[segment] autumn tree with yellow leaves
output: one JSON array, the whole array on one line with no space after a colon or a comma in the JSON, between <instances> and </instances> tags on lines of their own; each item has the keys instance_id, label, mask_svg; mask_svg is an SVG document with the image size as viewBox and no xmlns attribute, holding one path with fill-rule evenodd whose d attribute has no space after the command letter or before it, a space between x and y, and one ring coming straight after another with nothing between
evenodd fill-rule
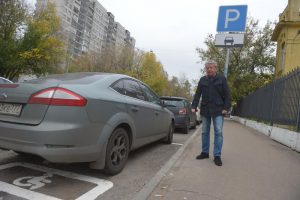
<instances>
[{"instance_id":1,"label":"autumn tree with yellow leaves","mask_svg":"<svg viewBox=\"0 0 300 200\"><path fill-rule=\"evenodd\" d=\"M42 74L58 72L60 69L59 64L65 56L64 55L65 50L63 41L60 35L58 34L60 29L60 20L56 13L54 5L48 2L48 4L45 8L34 13L29 12L29 7L24 0L12 0L8 1L0 1L0 76L6 77L10 79L16 78L21 74L29 74L42 75Z\"/></svg>"},{"instance_id":2,"label":"autumn tree with yellow leaves","mask_svg":"<svg viewBox=\"0 0 300 200\"><path fill-rule=\"evenodd\" d=\"M119 54L112 52L98 51L100 52L90 52L79 57L73 60L70 66L70 72L80 72L84 71L91 72L108 72L115 73L126 74L135 78L142 81L152 88L157 94L167 96L173 96L184 97L188 99L192 99L192 95L191 90L192 85L184 74L179 78L174 76L170 78L160 62L153 51L146 52L138 49L132 50L134 49L118 47Z\"/></svg>"}]
</instances>

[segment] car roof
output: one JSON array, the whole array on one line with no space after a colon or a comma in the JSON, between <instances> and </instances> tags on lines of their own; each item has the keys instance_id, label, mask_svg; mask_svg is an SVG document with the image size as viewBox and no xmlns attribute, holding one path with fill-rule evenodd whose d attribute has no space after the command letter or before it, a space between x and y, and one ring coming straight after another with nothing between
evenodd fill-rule
<instances>
[{"instance_id":1,"label":"car roof","mask_svg":"<svg viewBox=\"0 0 300 200\"><path fill-rule=\"evenodd\" d=\"M14 83L8 79L4 78L5 77L0 77L0 79L4 80L10 83Z\"/></svg>"},{"instance_id":2,"label":"car roof","mask_svg":"<svg viewBox=\"0 0 300 200\"><path fill-rule=\"evenodd\" d=\"M160 99L170 100L174 100L178 101L183 100L187 100L187 99L182 97L168 96L163 96L159 98L162 98Z\"/></svg>"}]
</instances>

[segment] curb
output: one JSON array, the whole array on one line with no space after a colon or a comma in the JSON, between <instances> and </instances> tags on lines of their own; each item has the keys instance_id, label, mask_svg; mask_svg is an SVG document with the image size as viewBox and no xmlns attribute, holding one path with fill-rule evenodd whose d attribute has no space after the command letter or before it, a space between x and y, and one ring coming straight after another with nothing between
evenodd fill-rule
<instances>
[{"instance_id":1,"label":"curb","mask_svg":"<svg viewBox=\"0 0 300 200\"><path fill-rule=\"evenodd\" d=\"M233 120L238 122L259 132L264 134L270 138L298 152L300 152L300 133L281 128L268 125L251 120L246 119L239 117L235 116L234 115Z\"/></svg>"},{"instance_id":2,"label":"curb","mask_svg":"<svg viewBox=\"0 0 300 200\"><path fill-rule=\"evenodd\" d=\"M188 145L191 143L198 133L199 128L197 128L192 134L190 137L177 151L169 160L156 174L135 196L133 199L134 200L145 200L149 197L152 192L160 182L166 175L167 173L174 165L179 159ZM201 127L202 125L198 126Z\"/></svg>"}]
</instances>

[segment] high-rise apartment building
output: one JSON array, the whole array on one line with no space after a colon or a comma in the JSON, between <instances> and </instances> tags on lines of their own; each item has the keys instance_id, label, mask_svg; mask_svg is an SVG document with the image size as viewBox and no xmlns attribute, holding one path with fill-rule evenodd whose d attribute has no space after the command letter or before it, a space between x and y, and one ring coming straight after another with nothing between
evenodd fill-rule
<instances>
[{"instance_id":1,"label":"high-rise apartment building","mask_svg":"<svg viewBox=\"0 0 300 200\"><path fill-rule=\"evenodd\" d=\"M80 55L89 51L104 51L109 48L116 48L119 46L129 47L133 49L135 45L135 39L130 36L130 32L123 27L119 22L115 22L113 14L109 12L96 0L49 0L53 2L56 8L58 16L60 16L61 20L62 33L63 33L67 41L68 47L68 52L72 57ZM37 10L41 9L47 5L47 0L37 0L36 6Z\"/></svg>"}]
</instances>

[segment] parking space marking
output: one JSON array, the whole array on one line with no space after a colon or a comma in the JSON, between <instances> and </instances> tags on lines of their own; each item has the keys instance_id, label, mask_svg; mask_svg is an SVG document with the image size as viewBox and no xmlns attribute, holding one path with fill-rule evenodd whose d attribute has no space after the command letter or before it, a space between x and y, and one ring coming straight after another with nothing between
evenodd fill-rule
<instances>
[{"instance_id":1,"label":"parking space marking","mask_svg":"<svg viewBox=\"0 0 300 200\"><path fill-rule=\"evenodd\" d=\"M109 181L78 174L70 172L60 170L46 167L38 165L22 162L14 162L16 163L11 163L0 166L0 171L10 168L17 167L25 167L34 170L40 171L45 173L44 176L34 177L33 176L29 177L19 177L22 178L28 178L35 183L34 181L40 180L45 180L45 178L49 179L50 175L48 174L57 175L71 179L75 179L95 184L96 186L92 189L75 199L78 200L87 200L94 199L108 190L113 187L113 183ZM32 190L22 188L0 181L0 190L12 194L34 200L43 199L47 200L50 199L59 199L54 197L50 196L37 192L31 191ZM50 181L49 180L43 183L45 184ZM19 182L15 180L17 184Z\"/></svg>"},{"instance_id":2,"label":"parking space marking","mask_svg":"<svg viewBox=\"0 0 300 200\"><path fill-rule=\"evenodd\" d=\"M60 200L60 199L43 194L35 192L25 189L9 184L4 182L0 181L0 185L1 191L5 192L30 200L39 200L43 199L44 200Z\"/></svg>"},{"instance_id":3,"label":"parking space marking","mask_svg":"<svg viewBox=\"0 0 300 200\"><path fill-rule=\"evenodd\" d=\"M184 145L183 144L179 143L172 143L172 144L180 146Z\"/></svg>"}]
</instances>

